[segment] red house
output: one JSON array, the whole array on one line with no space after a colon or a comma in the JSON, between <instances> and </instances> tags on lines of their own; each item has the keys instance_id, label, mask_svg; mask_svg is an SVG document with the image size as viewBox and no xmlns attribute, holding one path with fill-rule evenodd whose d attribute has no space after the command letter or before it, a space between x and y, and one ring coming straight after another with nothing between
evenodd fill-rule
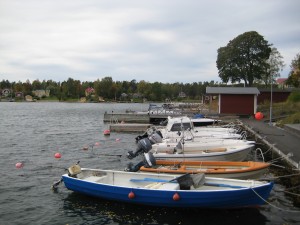
<instances>
[{"instance_id":1,"label":"red house","mask_svg":"<svg viewBox=\"0 0 300 225\"><path fill-rule=\"evenodd\" d=\"M218 113L221 114L247 115L252 115L256 113L257 109L257 97L260 93L256 87L206 87L206 94L213 96L218 96Z\"/></svg>"}]
</instances>

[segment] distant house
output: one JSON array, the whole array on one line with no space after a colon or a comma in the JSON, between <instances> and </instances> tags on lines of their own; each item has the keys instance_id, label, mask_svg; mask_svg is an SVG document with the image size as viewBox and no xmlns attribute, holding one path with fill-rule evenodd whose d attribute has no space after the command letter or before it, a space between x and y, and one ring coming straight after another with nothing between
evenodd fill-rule
<instances>
[{"instance_id":1,"label":"distant house","mask_svg":"<svg viewBox=\"0 0 300 225\"><path fill-rule=\"evenodd\" d=\"M120 97L122 98L120 99L126 99L128 96L128 94L124 93L122 93Z\"/></svg>"},{"instance_id":2,"label":"distant house","mask_svg":"<svg viewBox=\"0 0 300 225\"><path fill-rule=\"evenodd\" d=\"M23 98L23 92L16 92L15 95L15 97L19 98Z\"/></svg>"},{"instance_id":3,"label":"distant house","mask_svg":"<svg viewBox=\"0 0 300 225\"><path fill-rule=\"evenodd\" d=\"M214 96L218 95L218 114L225 114L246 115L252 115L256 113L257 109L257 97L260 93L256 87L206 87L206 94L210 95L210 100Z\"/></svg>"},{"instance_id":4,"label":"distant house","mask_svg":"<svg viewBox=\"0 0 300 225\"><path fill-rule=\"evenodd\" d=\"M292 91L291 89L283 89L273 88L272 91L272 102L276 103L281 102L285 102L288 98ZM260 93L257 100L259 105L265 102L270 102L271 100L271 90L269 89L259 89Z\"/></svg>"},{"instance_id":5,"label":"distant house","mask_svg":"<svg viewBox=\"0 0 300 225\"><path fill-rule=\"evenodd\" d=\"M131 96L135 99L144 97L143 96L143 95L139 93L135 93Z\"/></svg>"},{"instance_id":6,"label":"distant house","mask_svg":"<svg viewBox=\"0 0 300 225\"><path fill-rule=\"evenodd\" d=\"M95 94L95 92L94 88L90 87L88 87L87 89L86 87L85 94L87 96L94 94Z\"/></svg>"},{"instance_id":7,"label":"distant house","mask_svg":"<svg viewBox=\"0 0 300 225\"><path fill-rule=\"evenodd\" d=\"M79 101L82 103L85 103L86 101L86 97L81 97Z\"/></svg>"},{"instance_id":8,"label":"distant house","mask_svg":"<svg viewBox=\"0 0 300 225\"><path fill-rule=\"evenodd\" d=\"M49 97L50 93L50 90L48 89L46 90L35 90L31 92L35 95L35 96L40 97L40 98L46 96L44 97Z\"/></svg>"},{"instance_id":9,"label":"distant house","mask_svg":"<svg viewBox=\"0 0 300 225\"><path fill-rule=\"evenodd\" d=\"M98 101L101 102L105 102L104 98L101 96L99 96Z\"/></svg>"},{"instance_id":10,"label":"distant house","mask_svg":"<svg viewBox=\"0 0 300 225\"><path fill-rule=\"evenodd\" d=\"M276 84L278 85L278 88L283 89L288 87L287 83L286 85L287 78L279 78L276 80Z\"/></svg>"},{"instance_id":11,"label":"distant house","mask_svg":"<svg viewBox=\"0 0 300 225\"><path fill-rule=\"evenodd\" d=\"M32 96L30 95L26 95L25 97L25 101L30 102L34 101L33 100Z\"/></svg>"},{"instance_id":12,"label":"distant house","mask_svg":"<svg viewBox=\"0 0 300 225\"><path fill-rule=\"evenodd\" d=\"M6 88L2 90L2 96L8 97L11 93L13 91L10 89Z\"/></svg>"},{"instance_id":13,"label":"distant house","mask_svg":"<svg viewBox=\"0 0 300 225\"><path fill-rule=\"evenodd\" d=\"M178 97L182 98L186 98L186 94L185 93L181 91L178 96Z\"/></svg>"}]
</instances>

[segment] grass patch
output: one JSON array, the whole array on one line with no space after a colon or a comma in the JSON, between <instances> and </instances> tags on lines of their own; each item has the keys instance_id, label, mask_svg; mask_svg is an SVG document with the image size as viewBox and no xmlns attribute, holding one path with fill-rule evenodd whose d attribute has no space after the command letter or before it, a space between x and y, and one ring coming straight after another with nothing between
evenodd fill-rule
<instances>
[{"instance_id":1,"label":"grass patch","mask_svg":"<svg viewBox=\"0 0 300 225\"><path fill-rule=\"evenodd\" d=\"M300 123L300 102L296 102L286 101L288 102L274 103L272 105L272 119L276 120L275 121L278 126L282 126L285 124L291 124ZM270 118L270 104L269 102L265 102L265 103L258 106L258 111L262 112L264 115L265 120Z\"/></svg>"}]
</instances>

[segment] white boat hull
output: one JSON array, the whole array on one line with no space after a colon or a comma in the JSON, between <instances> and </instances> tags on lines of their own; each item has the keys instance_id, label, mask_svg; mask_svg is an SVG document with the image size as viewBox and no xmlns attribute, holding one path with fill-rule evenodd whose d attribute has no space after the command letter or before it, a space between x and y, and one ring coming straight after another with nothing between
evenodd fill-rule
<instances>
[{"instance_id":1,"label":"white boat hull","mask_svg":"<svg viewBox=\"0 0 300 225\"><path fill-rule=\"evenodd\" d=\"M247 146L242 147L244 148L238 147L232 147L225 150L227 151L210 151L212 152L206 151L183 151L183 153L177 154L179 153L153 152L153 155L156 159L161 160L167 160L180 161L184 160L205 161L242 161L246 159L249 153L253 150L255 146L253 145L249 145Z\"/></svg>"}]
</instances>

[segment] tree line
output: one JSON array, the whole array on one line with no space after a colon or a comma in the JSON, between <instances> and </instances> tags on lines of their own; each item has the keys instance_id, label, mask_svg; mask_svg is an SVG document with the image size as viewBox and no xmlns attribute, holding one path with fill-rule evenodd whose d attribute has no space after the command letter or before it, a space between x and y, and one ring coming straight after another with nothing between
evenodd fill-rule
<instances>
[{"instance_id":1,"label":"tree line","mask_svg":"<svg viewBox=\"0 0 300 225\"><path fill-rule=\"evenodd\" d=\"M37 79L31 82L28 80L25 82L10 82L7 80L2 80L0 83L0 89L11 89L13 93L22 92L24 96L27 95L32 95L33 90L50 90L50 96L62 101L65 101L69 99L79 99L83 97L93 98L90 100L97 99L101 96L106 100L121 101L127 101L135 98L136 100L146 99L149 101L165 101L166 99L175 100L186 99L193 100L197 100L201 99L205 92L207 86L216 86L221 85L217 82L212 81L208 82L180 83L165 83L157 82L151 83L143 80L138 82L136 80L126 81L113 81L112 77L107 76L92 82L76 80L72 78L68 78L68 80L61 82L56 82L52 80L45 80L41 81ZM93 88L94 92L87 96L85 91L89 88ZM184 93L186 97L180 95L180 93Z\"/></svg>"},{"instance_id":2,"label":"tree line","mask_svg":"<svg viewBox=\"0 0 300 225\"><path fill-rule=\"evenodd\" d=\"M113 100L117 101L122 100L126 101L133 98L142 99L146 99L150 101L181 100L181 98L192 100L197 100L201 99L205 92L207 86L226 86L228 82L235 86L261 86L268 87L272 84L275 84L275 79L280 76L280 72L284 66L283 58L278 50L256 31L250 31L242 34L229 41L227 45L219 48L216 63L221 83L212 81L208 82L178 83L165 83L157 82L151 83L143 80L138 82L136 80L126 81L113 81L112 77L108 76L92 82L76 80L70 78L66 81L60 82L56 82L52 80L43 81L35 80L32 83L28 80L23 83L19 81L10 83L7 79L0 82L0 89L8 88L12 89L14 93L21 92L25 95L31 95L33 90L50 90L50 96L63 101L69 99L78 99L86 96L85 90L88 88L93 88L94 92L86 97L98 99L100 96L106 100ZM291 64L291 70L286 84L296 87L300 87L300 54L297 54ZM184 96L179 94L184 92Z\"/></svg>"}]
</instances>

